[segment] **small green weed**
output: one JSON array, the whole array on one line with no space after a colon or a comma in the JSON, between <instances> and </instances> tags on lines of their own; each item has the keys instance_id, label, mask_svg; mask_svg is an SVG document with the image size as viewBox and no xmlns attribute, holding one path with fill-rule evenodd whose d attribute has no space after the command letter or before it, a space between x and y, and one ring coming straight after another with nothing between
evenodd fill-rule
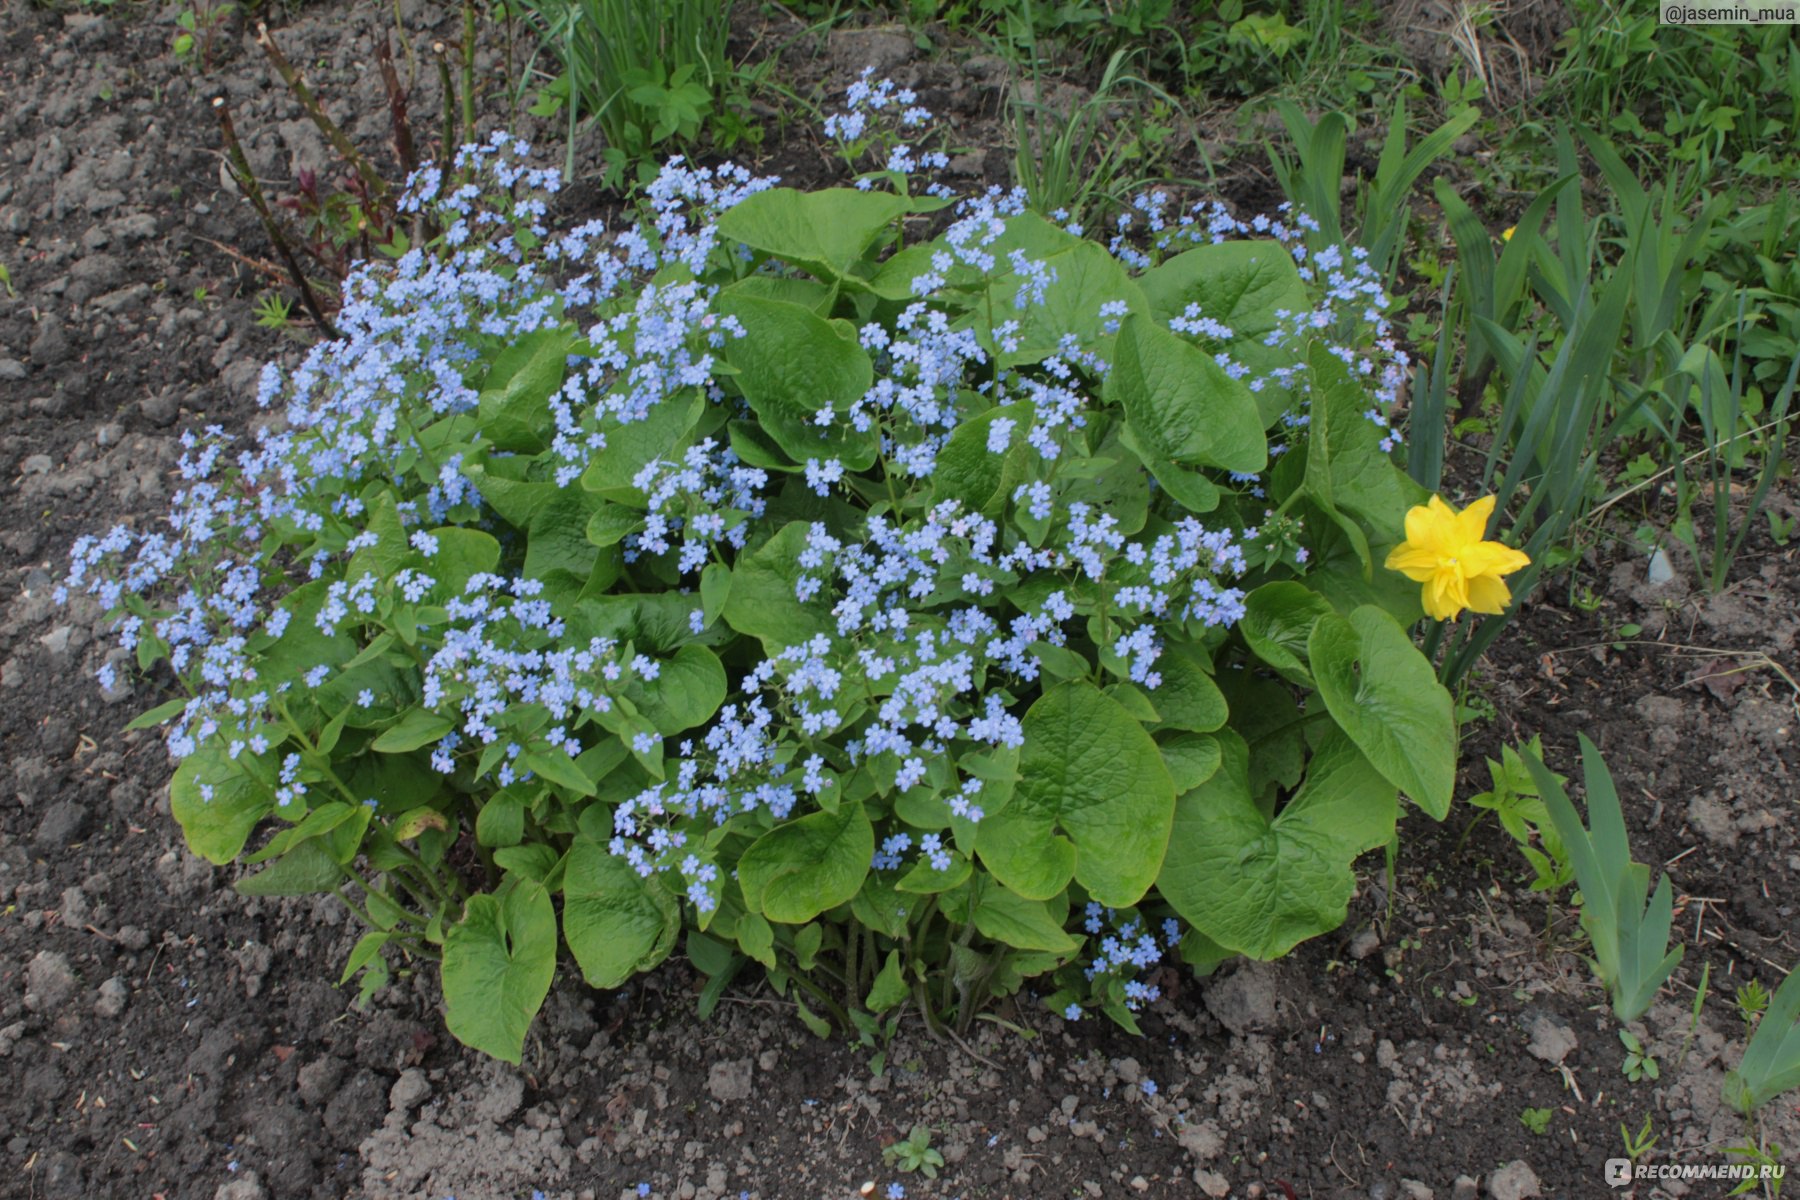
<instances>
[{"instance_id":1,"label":"small green weed","mask_svg":"<svg viewBox=\"0 0 1800 1200\"><path fill-rule=\"evenodd\" d=\"M1619 1029L1619 1037L1627 1052L1621 1069L1630 1082L1638 1082L1644 1079L1657 1080L1660 1076L1660 1069L1656 1059L1649 1053L1639 1038L1626 1029Z\"/></svg>"},{"instance_id":2,"label":"small green weed","mask_svg":"<svg viewBox=\"0 0 1800 1200\"><path fill-rule=\"evenodd\" d=\"M920 1172L928 1178L936 1178L945 1161L941 1153L931 1147L931 1132L924 1124L914 1125L907 1138L883 1149L882 1155L885 1165L894 1166L904 1172Z\"/></svg>"},{"instance_id":3,"label":"small green weed","mask_svg":"<svg viewBox=\"0 0 1800 1200\"><path fill-rule=\"evenodd\" d=\"M1661 1139L1654 1133L1652 1114L1647 1114L1639 1131L1634 1136L1622 1121L1620 1127L1622 1143L1626 1156L1634 1164L1646 1156Z\"/></svg>"}]
</instances>

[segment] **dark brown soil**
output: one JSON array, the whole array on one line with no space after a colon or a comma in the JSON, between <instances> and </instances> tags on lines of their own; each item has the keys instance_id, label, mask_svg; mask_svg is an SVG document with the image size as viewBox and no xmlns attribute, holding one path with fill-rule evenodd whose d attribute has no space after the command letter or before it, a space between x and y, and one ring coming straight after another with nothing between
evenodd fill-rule
<instances>
[{"instance_id":1,"label":"dark brown soil","mask_svg":"<svg viewBox=\"0 0 1800 1200\"><path fill-rule=\"evenodd\" d=\"M1491 820L1459 842L1467 807L1440 828L1409 818L1392 892L1374 855L1348 925L1276 965L1240 964L1204 981L1170 973L1141 1039L1023 1005L956 1046L905 1028L875 1070L875 1050L813 1039L769 990L747 983L705 1024L692 1016L696 980L678 963L611 995L564 985L554 993L519 1071L481 1059L446 1038L428 979L400 977L363 1012L331 984L356 932L331 904L246 900L186 851L166 810L167 767L156 737L121 730L151 696L101 696L94 614L55 607L49 593L73 536L166 505L177 432L206 422L246 428L258 368L298 343L256 326L250 302L266 281L242 261L267 255L255 219L221 180L208 95L226 88L260 176L281 182L323 150L248 48L226 35L206 78L167 53L176 9L53 9L0 0L0 251L18 294L0 299L0 458L9 464L0 574L0 1034L8 1196L190 1198L636 1196L832 1200L901 1182L910 1197L1462 1197L1459 1175L1493 1196L1603 1196L1602 1164L1648 1113L1661 1139L1652 1161L1718 1161L1742 1127L1718 1106L1718 1078L1742 1045L1730 989L1751 975L1772 987L1797 957L1799 551L1753 535L1725 593L1705 596L1678 553L1675 582L1649 587L1641 553L1613 542L1579 565L1575 584L1599 597L1591 612L1554 590L1501 641L1470 692L1494 710L1468 733L1464 794L1487 786L1480 758L1540 731L1553 764L1570 774L1577 731L1596 738L1616 771L1639 859L1669 865L1688 960L1642 1032L1662 1067L1661 1081L1627 1082L1614 1022L1575 954L1571 913L1523 890L1521 858ZM1004 67L965 45L924 58L906 31L876 27L816 38L777 17L740 28L740 45L780 54L781 81L801 95L842 86L865 61L914 83L956 129L959 176L969 186L1005 180ZM367 145L385 138L386 112L364 57L389 7L332 0L284 22L282 40ZM758 168L806 184L838 177L807 125L771 123ZM948 1162L938 1179L900 1174L881 1151L922 1123ZM1774 1141L1800 1144L1800 1116L1787 1097L1766 1118ZM449 19L428 4L402 0L405 21L441 37ZM1704 963L1713 984L1691 1048L1689 1006ZM608 203L591 188L572 188L564 204L586 214ZM1552 1110L1546 1134L1521 1123L1525 1108ZM505 70L500 51L484 49L483 72ZM1249 205L1259 174L1228 198Z\"/></svg>"}]
</instances>

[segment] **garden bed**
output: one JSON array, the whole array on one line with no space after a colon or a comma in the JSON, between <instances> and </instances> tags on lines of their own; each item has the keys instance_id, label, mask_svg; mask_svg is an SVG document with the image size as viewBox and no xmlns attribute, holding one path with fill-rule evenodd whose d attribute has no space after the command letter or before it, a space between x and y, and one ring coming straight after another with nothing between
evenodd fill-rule
<instances>
[{"instance_id":1,"label":"garden bed","mask_svg":"<svg viewBox=\"0 0 1800 1200\"><path fill-rule=\"evenodd\" d=\"M243 255L266 254L254 216L222 181L201 78L172 60L164 17L125 9L53 11L12 0L0 21L0 223L16 296L0 298L0 438L12 494L0 522L6 606L0 642L0 1054L6 1058L7 1195L42 1197L592 1197L831 1198L902 1184L908 1197L1180 1196L1467 1197L1561 1197L1606 1194L1601 1167L1649 1117L1660 1140L1651 1161L1721 1161L1743 1128L1718 1091L1744 1040L1729 990L1752 975L1772 986L1800 954L1796 637L1800 632L1800 549L1754 533L1721 594L1705 594L1678 556L1674 580L1655 585L1626 537L1575 566L1576 587L1552 587L1496 645L1469 695L1490 710L1466 730L1459 798L1488 786L1482 757L1541 732L1550 765L1570 774L1578 731L1593 737L1613 765L1639 859L1669 866L1687 958L1642 1032L1662 1077L1628 1082L1614 1020L1576 953L1571 912L1525 891L1517 852L1491 817L1462 837L1473 810L1459 803L1442 827L1408 813L1392 893L1373 854L1345 926L1276 963L1228 965L1206 980L1172 968L1136 1039L1094 1018L1071 1024L1031 1004L1004 1007L960 1044L907 1024L885 1054L811 1036L784 1001L745 977L708 1022L694 1017L697 977L676 961L612 994L559 983L515 1068L484 1058L447 1037L433 974L397 977L362 1011L332 982L359 930L333 902L240 898L224 872L190 856L168 811L166 754L156 734L122 730L151 697L101 693L90 678L98 629L50 600L74 536L167 505L179 430L210 423L249 428L259 367L297 343L256 325ZM953 121L957 171L975 182L1004 178L1003 126L972 56L926 58L904 32L876 29L835 36L805 70L841 88L866 61L919 84ZM215 71L237 106L259 173L280 174L322 150L259 60L238 52ZM315 64L321 91L356 84L368 35L393 19L382 5L329 4L305 9L280 31L293 59ZM805 128L772 129L762 170L809 183L837 178ZM938 1178L903 1172L882 1153L922 1124L946 1162ZM1800 1113L1789 1094L1765 1113L1769 1140L1800 1146ZM355 136L379 141L386 112L365 78ZM1706 963L1712 992L1696 1023L1689 1008ZM1790 480L1770 500L1777 513L1800 512ZM1233 201L1266 199L1267 182L1247 177ZM431 20L430 5L401 5L408 22ZM792 36L776 18L749 39ZM1521 1116L1548 1109L1542 1133Z\"/></svg>"}]
</instances>

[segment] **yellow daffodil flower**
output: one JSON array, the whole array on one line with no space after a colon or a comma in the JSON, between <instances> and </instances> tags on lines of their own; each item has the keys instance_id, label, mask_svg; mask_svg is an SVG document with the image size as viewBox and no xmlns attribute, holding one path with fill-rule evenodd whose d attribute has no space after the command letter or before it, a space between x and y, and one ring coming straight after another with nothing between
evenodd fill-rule
<instances>
[{"instance_id":1,"label":"yellow daffodil flower","mask_svg":"<svg viewBox=\"0 0 1800 1200\"><path fill-rule=\"evenodd\" d=\"M1478 500L1459 513L1435 494L1427 505L1411 508L1405 516L1406 540L1390 552L1384 565L1423 585L1423 608L1430 617L1442 620L1452 619L1465 609L1488 614L1500 614L1510 602L1512 596L1502 577L1530 564L1527 554L1498 542L1482 539L1496 502L1492 495Z\"/></svg>"}]
</instances>

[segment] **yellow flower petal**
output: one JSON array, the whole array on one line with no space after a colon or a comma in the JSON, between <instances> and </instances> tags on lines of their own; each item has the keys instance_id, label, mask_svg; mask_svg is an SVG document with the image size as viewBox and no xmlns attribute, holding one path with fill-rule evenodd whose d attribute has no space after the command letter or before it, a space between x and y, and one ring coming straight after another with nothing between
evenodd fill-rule
<instances>
[{"instance_id":1,"label":"yellow flower petal","mask_svg":"<svg viewBox=\"0 0 1800 1200\"><path fill-rule=\"evenodd\" d=\"M1473 577L1486 574L1503 575L1517 570L1528 564L1528 558L1518 551L1494 541L1472 543L1461 547L1457 559L1459 566L1466 577Z\"/></svg>"},{"instance_id":2,"label":"yellow flower petal","mask_svg":"<svg viewBox=\"0 0 1800 1200\"><path fill-rule=\"evenodd\" d=\"M1468 606L1468 595L1466 583L1459 573L1452 571L1441 571L1425 585L1423 597L1425 612L1434 618L1445 620L1451 619Z\"/></svg>"},{"instance_id":3,"label":"yellow flower petal","mask_svg":"<svg viewBox=\"0 0 1800 1200\"><path fill-rule=\"evenodd\" d=\"M1471 504L1457 517L1459 539L1466 542L1480 542L1484 536L1495 506L1496 498L1491 495L1477 500Z\"/></svg>"},{"instance_id":4,"label":"yellow flower petal","mask_svg":"<svg viewBox=\"0 0 1800 1200\"><path fill-rule=\"evenodd\" d=\"M1439 497L1433 496L1427 506L1414 507L1406 513L1405 526L1408 544L1441 555L1449 555L1456 538L1455 514Z\"/></svg>"},{"instance_id":5,"label":"yellow flower petal","mask_svg":"<svg viewBox=\"0 0 1800 1200\"><path fill-rule=\"evenodd\" d=\"M1384 564L1387 569L1399 571L1415 582L1424 582L1431 578L1439 569L1440 556L1410 543L1402 543L1391 550Z\"/></svg>"},{"instance_id":6,"label":"yellow flower petal","mask_svg":"<svg viewBox=\"0 0 1800 1200\"><path fill-rule=\"evenodd\" d=\"M1511 593L1506 584L1496 575L1486 574L1467 579L1467 587L1470 610L1478 613L1491 614L1502 614L1511 601Z\"/></svg>"}]
</instances>

